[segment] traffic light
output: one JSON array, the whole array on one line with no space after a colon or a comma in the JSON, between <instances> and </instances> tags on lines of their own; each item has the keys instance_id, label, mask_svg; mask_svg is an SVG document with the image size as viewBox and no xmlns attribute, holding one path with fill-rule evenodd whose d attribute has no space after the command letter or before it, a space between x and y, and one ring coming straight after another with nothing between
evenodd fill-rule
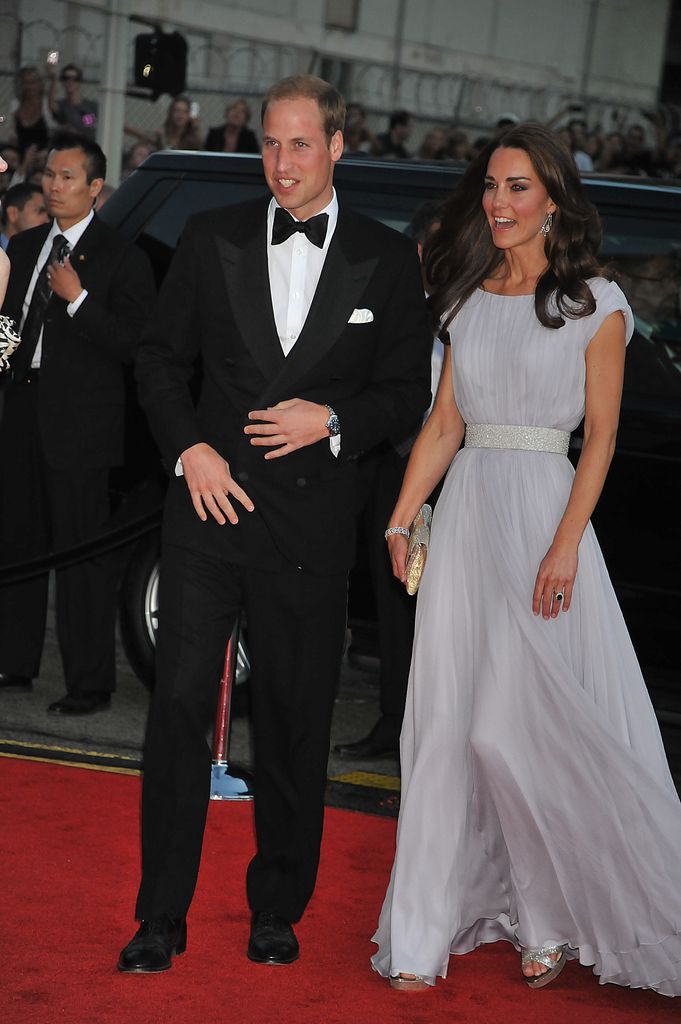
<instances>
[{"instance_id":1,"label":"traffic light","mask_svg":"<svg viewBox=\"0 0 681 1024\"><path fill-rule=\"evenodd\" d=\"M151 90L151 98L155 100L164 92L174 97L186 90L186 71L188 46L186 40L179 32L165 33L158 29L151 33L140 34L135 37L135 54L134 63L135 85Z\"/></svg>"}]
</instances>

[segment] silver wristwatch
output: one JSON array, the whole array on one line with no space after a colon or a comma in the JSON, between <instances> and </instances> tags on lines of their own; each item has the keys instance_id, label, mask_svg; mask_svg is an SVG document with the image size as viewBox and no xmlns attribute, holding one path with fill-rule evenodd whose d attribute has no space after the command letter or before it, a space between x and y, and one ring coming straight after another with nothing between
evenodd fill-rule
<instances>
[{"instance_id":1,"label":"silver wristwatch","mask_svg":"<svg viewBox=\"0 0 681 1024\"><path fill-rule=\"evenodd\" d=\"M328 419L326 423L326 427L329 431L330 436L334 437L339 435L341 431L340 420L333 408L329 404L324 404L329 414Z\"/></svg>"}]
</instances>

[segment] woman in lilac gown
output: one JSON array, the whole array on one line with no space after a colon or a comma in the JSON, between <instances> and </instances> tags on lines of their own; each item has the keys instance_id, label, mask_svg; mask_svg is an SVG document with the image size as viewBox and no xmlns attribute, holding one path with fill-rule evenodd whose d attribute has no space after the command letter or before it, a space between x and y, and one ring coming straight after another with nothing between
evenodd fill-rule
<instances>
[{"instance_id":1,"label":"woman in lilac gown","mask_svg":"<svg viewBox=\"0 0 681 1024\"><path fill-rule=\"evenodd\" d=\"M434 288L434 311L450 342L434 410L414 448L387 536L395 574L405 579L406 540L402 530L446 471L447 475L434 517L431 545L418 597L415 641L401 745L402 798L395 860L376 935L373 967L403 991L426 988L447 974L450 954L463 954L482 943L506 939L522 953L522 977L534 988L555 978L570 957L592 968L602 981L681 995L681 811L646 688L590 521L614 451L626 345L633 331L633 315L621 290L603 276L596 259L600 231L596 211L586 200L569 154L554 134L536 125L512 127L473 163L449 203L427 257L427 274ZM576 473L567 458L569 434L584 419L584 441Z\"/></svg>"}]
</instances>

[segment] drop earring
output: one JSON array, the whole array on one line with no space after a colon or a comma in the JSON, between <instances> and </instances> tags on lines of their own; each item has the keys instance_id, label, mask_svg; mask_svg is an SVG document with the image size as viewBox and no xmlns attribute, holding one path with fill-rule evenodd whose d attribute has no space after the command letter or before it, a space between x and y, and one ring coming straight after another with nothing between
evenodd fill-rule
<instances>
[{"instance_id":1,"label":"drop earring","mask_svg":"<svg viewBox=\"0 0 681 1024\"><path fill-rule=\"evenodd\" d=\"M547 237L551 229L553 221L553 213L549 212L540 230L541 234L545 237Z\"/></svg>"}]
</instances>

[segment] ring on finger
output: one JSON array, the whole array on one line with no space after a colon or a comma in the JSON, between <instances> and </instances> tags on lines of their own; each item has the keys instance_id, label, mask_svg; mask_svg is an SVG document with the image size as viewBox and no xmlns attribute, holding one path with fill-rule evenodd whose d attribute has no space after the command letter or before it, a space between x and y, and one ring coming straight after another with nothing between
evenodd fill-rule
<instances>
[{"instance_id":1,"label":"ring on finger","mask_svg":"<svg viewBox=\"0 0 681 1024\"><path fill-rule=\"evenodd\" d=\"M553 599L558 602L561 602L564 598L564 592L562 588L558 590L553 592Z\"/></svg>"}]
</instances>

